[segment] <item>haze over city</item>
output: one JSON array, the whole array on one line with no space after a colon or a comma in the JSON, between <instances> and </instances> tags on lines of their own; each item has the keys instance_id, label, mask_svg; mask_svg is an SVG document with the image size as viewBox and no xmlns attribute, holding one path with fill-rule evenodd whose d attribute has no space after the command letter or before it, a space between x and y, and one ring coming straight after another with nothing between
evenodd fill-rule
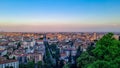
<instances>
[{"instance_id":1,"label":"haze over city","mask_svg":"<svg viewBox=\"0 0 120 68\"><path fill-rule=\"evenodd\" d=\"M1 0L0 3L0 29L1 31L12 32L92 32L90 31L99 32L119 32L120 26L120 19L119 21L120 15L120 1L118 0L38 0L40 1L36 0Z\"/></svg>"}]
</instances>

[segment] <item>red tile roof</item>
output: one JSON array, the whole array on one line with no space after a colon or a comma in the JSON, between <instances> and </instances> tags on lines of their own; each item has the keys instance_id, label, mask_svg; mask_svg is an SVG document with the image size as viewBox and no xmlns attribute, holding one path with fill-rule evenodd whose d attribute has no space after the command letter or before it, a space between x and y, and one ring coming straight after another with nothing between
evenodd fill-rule
<instances>
[{"instance_id":1,"label":"red tile roof","mask_svg":"<svg viewBox=\"0 0 120 68\"><path fill-rule=\"evenodd\" d=\"M3 60L5 61L0 61L0 64L4 64L13 62L17 62L17 60Z\"/></svg>"}]
</instances>

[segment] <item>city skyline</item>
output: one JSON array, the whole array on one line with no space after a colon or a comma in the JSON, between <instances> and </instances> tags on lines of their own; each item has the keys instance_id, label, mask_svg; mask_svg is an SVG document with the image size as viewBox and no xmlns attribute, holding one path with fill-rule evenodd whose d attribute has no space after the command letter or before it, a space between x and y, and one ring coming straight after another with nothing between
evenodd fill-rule
<instances>
[{"instance_id":1,"label":"city skyline","mask_svg":"<svg viewBox=\"0 0 120 68\"><path fill-rule=\"evenodd\" d=\"M119 15L120 10L119 6L120 1L116 0L68 0L39 0L41 1L33 0L16 0L18 1L12 0L1 0L0 3L0 29L1 31L16 32L55 32L119 32L120 26L120 22L119 17L120 19L120 13Z\"/></svg>"}]
</instances>

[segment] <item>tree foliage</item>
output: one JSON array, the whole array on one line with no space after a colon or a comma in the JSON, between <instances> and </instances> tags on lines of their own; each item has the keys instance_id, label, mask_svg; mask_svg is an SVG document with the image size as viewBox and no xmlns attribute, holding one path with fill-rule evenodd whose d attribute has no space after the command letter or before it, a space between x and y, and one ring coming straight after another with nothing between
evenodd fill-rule
<instances>
[{"instance_id":1,"label":"tree foliage","mask_svg":"<svg viewBox=\"0 0 120 68\"><path fill-rule=\"evenodd\" d=\"M68 63L64 65L63 68L70 68L71 64L69 63Z\"/></svg>"},{"instance_id":2,"label":"tree foliage","mask_svg":"<svg viewBox=\"0 0 120 68\"><path fill-rule=\"evenodd\" d=\"M18 42L17 49L20 47L21 47L21 42Z\"/></svg>"},{"instance_id":3,"label":"tree foliage","mask_svg":"<svg viewBox=\"0 0 120 68\"><path fill-rule=\"evenodd\" d=\"M37 64L38 68L42 68L42 61L39 61Z\"/></svg>"},{"instance_id":4,"label":"tree foliage","mask_svg":"<svg viewBox=\"0 0 120 68\"><path fill-rule=\"evenodd\" d=\"M120 66L120 41L116 40L113 36L115 34L111 33L109 33L105 35L104 34L103 38L101 38L98 42L97 40L96 47L92 49L93 48L88 49L87 52L82 53L82 55L77 59L78 65L79 68L119 68Z\"/></svg>"},{"instance_id":5,"label":"tree foliage","mask_svg":"<svg viewBox=\"0 0 120 68\"><path fill-rule=\"evenodd\" d=\"M34 68L35 67L35 63L31 61L30 60L27 64L27 68Z\"/></svg>"},{"instance_id":6,"label":"tree foliage","mask_svg":"<svg viewBox=\"0 0 120 68\"><path fill-rule=\"evenodd\" d=\"M96 61L95 60L95 57L89 55L88 52L83 52L79 58L77 60L78 64L76 65L80 68L84 68L85 67L92 62Z\"/></svg>"}]
</instances>

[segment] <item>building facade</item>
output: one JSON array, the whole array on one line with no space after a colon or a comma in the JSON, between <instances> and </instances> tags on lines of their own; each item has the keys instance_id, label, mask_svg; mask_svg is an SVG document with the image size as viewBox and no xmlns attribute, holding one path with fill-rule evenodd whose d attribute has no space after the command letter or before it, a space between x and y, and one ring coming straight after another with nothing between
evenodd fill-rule
<instances>
[{"instance_id":1,"label":"building facade","mask_svg":"<svg viewBox=\"0 0 120 68\"><path fill-rule=\"evenodd\" d=\"M16 60L7 60L5 61L1 61L0 64L0 68L4 68L8 67L19 68L19 62Z\"/></svg>"}]
</instances>

